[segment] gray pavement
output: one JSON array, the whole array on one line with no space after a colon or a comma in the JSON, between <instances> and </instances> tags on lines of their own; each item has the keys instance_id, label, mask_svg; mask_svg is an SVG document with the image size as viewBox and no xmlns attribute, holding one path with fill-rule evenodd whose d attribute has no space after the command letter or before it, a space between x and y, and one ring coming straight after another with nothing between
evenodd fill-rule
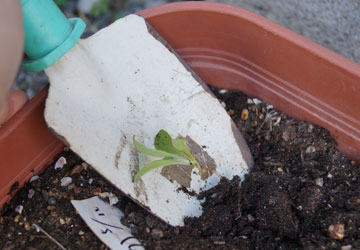
<instances>
[{"instance_id":1,"label":"gray pavement","mask_svg":"<svg viewBox=\"0 0 360 250\"><path fill-rule=\"evenodd\" d=\"M221 2L241 7L253 11L302 35L360 64L360 0L217 0L213 2Z\"/></svg>"}]
</instances>

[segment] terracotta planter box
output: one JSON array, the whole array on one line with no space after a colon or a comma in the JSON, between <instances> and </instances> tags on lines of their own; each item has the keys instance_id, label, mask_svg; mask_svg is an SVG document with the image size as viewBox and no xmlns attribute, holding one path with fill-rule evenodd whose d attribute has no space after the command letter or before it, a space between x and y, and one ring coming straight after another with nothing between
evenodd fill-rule
<instances>
[{"instance_id":1,"label":"terracotta planter box","mask_svg":"<svg viewBox=\"0 0 360 250\"><path fill-rule=\"evenodd\" d=\"M283 111L294 117L317 124L328 129L336 139L340 150L353 159L360 160L360 65L353 62L317 44L258 15L242 9L222 4L202 2L183 2L160 6L137 13L146 18L158 31L208 84L224 89L239 90L272 104L278 109ZM42 116L47 91L45 88L17 114L0 129L0 155L1 159L0 192L0 207L15 193L9 191L19 188L33 175L44 169L64 147L47 129Z\"/></svg>"}]
</instances>

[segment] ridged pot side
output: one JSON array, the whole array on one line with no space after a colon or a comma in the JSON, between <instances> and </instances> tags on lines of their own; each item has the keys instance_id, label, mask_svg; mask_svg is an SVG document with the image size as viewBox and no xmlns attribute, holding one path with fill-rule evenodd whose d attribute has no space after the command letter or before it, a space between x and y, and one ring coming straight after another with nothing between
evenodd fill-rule
<instances>
[{"instance_id":1,"label":"ridged pot side","mask_svg":"<svg viewBox=\"0 0 360 250\"><path fill-rule=\"evenodd\" d=\"M16 191L20 189L31 177L43 171L45 167L53 161L55 156L61 152L64 147L62 143L55 138L47 128L43 117L44 105L47 94L47 88L45 88L32 99L16 114L0 128L0 160L1 158L0 169L1 173L0 178L0 208L15 195Z\"/></svg>"},{"instance_id":2,"label":"ridged pot side","mask_svg":"<svg viewBox=\"0 0 360 250\"><path fill-rule=\"evenodd\" d=\"M338 143L339 149L351 158L360 161L360 65L353 62L293 32L258 15L243 9L224 4L205 2L187 2L164 5L142 11L138 13L147 19L158 31L208 84L221 88L239 90L272 104L278 109L294 117L317 124L329 130Z\"/></svg>"}]
</instances>

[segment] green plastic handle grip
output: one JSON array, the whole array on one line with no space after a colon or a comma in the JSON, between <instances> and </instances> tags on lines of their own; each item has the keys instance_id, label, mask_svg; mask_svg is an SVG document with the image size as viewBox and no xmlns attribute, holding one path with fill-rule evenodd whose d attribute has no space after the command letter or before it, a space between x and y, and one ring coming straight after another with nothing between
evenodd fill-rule
<instances>
[{"instance_id":1,"label":"green plastic handle grip","mask_svg":"<svg viewBox=\"0 0 360 250\"><path fill-rule=\"evenodd\" d=\"M20 0L23 12L23 17L25 37L25 52L27 57L23 62L24 68L28 71L40 71L50 66L58 60L74 46L87 26L80 18L73 18L67 19L55 3L51 0Z\"/></svg>"}]
</instances>

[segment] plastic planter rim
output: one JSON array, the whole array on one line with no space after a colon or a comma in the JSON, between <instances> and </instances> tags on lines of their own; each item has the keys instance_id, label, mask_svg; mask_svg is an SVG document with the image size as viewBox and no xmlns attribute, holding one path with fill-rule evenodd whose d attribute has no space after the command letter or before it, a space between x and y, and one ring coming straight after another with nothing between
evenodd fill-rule
<instances>
[{"instance_id":1,"label":"plastic planter rim","mask_svg":"<svg viewBox=\"0 0 360 250\"><path fill-rule=\"evenodd\" d=\"M179 2L160 6L138 12L163 36L200 76L204 81L216 87L242 91L273 104L277 108L297 118L318 124L328 129L339 143L339 149L354 159L360 160L360 79L360 66L353 62L293 32L258 15L236 7L217 3L203 2ZM10 193L11 187L19 188L32 176L42 171L62 149L63 145L49 132L43 119L43 109L47 90L45 89L35 97L18 113L0 129L0 156L3 162L0 166L2 173L0 177L0 207L14 195L16 190Z\"/></svg>"}]
</instances>

